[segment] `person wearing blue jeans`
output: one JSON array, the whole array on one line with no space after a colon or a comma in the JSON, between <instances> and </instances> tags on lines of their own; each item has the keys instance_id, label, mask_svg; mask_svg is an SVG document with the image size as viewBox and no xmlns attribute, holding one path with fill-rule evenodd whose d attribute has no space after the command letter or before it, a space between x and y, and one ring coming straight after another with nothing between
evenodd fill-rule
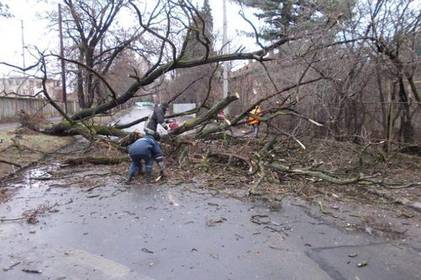
<instances>
[{"instance_id":1,"label":"person wearing blue jeans","mask_svg":"<svg viewBox=\"0 0 421 280\"><path fill-rule=\"evenodd\" d=\"M145 174L147 179L150 179L152 175L153 163L155 160L160 168L160 176L164 175L164 171L165 167L164 163L164 159L159 143L155 140L153 136L149 135L145 135L143 138L139 139L132 144L128 148L128 152L132 162L129 168L129 175L127 183L130 183L135 176L140 172L141 174Z\"/></svg>"}]
</instances>

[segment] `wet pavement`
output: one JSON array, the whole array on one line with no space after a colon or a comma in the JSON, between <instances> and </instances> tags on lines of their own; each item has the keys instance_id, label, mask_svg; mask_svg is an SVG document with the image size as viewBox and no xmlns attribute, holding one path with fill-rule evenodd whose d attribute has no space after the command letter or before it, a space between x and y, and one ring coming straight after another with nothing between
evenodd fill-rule
<instances>
[{"instance_id":1,"label":"wet pavement","mask_svg":"<svg viewBox=\"0 0 421 280\"><path fill-rule=\"evenodd\" d=\"M68 183L71 178L50 179L49 175L60 169L57 164L33 168L8 185L17 190L13 198L0 206L0 219L20 218L26 212L25 219L0 222L0 279L218 279L420 279L421 251L403 241L390 241L379 239L364 233L349 232L325 223L313 209L307 207L305 203L292 199L268 205L262 202L243 201L210 193L205 187L195 182L177 186L149 184L135 184L127 186L120 183L121 177L109 174L109 169L96 167L71 171L69 177L87 178L95 175L103 180L96 186L86 186ZM37 214L31 224L26 221L37 208Z\"/></svg>"},{"instance_id":2,"label":"wet pavement","mask_svg":"<svg viewBox=\"0 0 421 280\"><path fill-rule=\"evenodd\" d=\"M118 123L119 124L126 124L138 119L149 116L152 112L153 111L153 107L142 107L134 106L129 109L127 113L119 118ZM126 129L124 130L130 132L136 131L143 132L144 126L144 122L140 122L142 123L137 124Z\"/></svg>"},{"instance_id":3,"label":"wet pavement","mask_svg":"<svg viewBox=\"0 0 421 280\"><path fill-rule=\"evenodd\" d=\"M145 107L134 106L133 107L129 109L127 113L119 118L118 123L119 124L126 124L138 119L149 116L153 111L153 107L143 106ZM146 122L142 122L138 124L137 124L125 129L124 130L128 132L134 132L132 131L143 132L144 130L144 123ZM173 118L179 125L186 121L187 120L191 119L191 116L181 116L179 117ZM159 125L158 126L158 132L162 135L167 133L165 129Z\"/></svg>"},{"instance_id":4,"label":"wet pavement","mask_svg":"<svg viewBox=\"0 0 421 280\"><path fill-rule=\"evenodd\" d=\"M134 120L149 116L153 111L153 107L143 107L133 106L127 113L120 118L119 119L118 123L121 124L126 124L131 122ZM144 128L144 123L146 122L142 122L138 124L137 124L125 129L124 130L128 132L134 132L132 131L142 132L143 134ZM164 129L160 126L157 127L158 131L161 135L162 134L166 133L165 129Z\"/></svg>"}]
</instances>

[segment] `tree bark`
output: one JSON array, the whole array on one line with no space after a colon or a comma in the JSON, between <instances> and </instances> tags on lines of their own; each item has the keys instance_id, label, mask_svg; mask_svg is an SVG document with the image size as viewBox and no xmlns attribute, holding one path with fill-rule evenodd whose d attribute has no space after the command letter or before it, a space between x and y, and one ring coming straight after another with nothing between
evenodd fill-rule
<instances>
[{"instance_id":1,"label":"tree bark","mask_svg":"<svg viewBox=\"0 0 421 280\"><path fill-rule=\"evenodd\" d=\"M83 76L82 67L78 65L77 68L77 90L79 107L83 109L84 108L86 108L85 101L84 93Z\"/></svg>"},{"instance_id":2,"label":"tree bark","mask_svg":"<svg viewBox=\"0 0 421 280\"><path fill-rule=\"evenodd\" d=\"M399 95L401 106L402 111L401 120L401 133L404 143L413 143L414 141L414 129L412 123L412 119L411 117L410 106L408 97L404 84L402 76L399 80Z\"/></svg>"}]
</instances>

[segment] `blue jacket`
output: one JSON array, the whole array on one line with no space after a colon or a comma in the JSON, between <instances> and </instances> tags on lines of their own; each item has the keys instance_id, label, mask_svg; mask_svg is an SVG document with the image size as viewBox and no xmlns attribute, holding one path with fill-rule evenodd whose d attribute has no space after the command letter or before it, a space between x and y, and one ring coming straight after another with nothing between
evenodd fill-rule
<instances>
[{"instance_id":1,"label":"blue jacket","mask_svg":"<svg viewBox=\"0 0 421 280\"><path fill-rule=\"evenodd\" d=\"M129 155L134 156L138 156L143 158L147 160L148 159L153 159L157 161L161 161L163 160L163 156L159 143L155 141L153 137L148 135L146 135L146 136L140 139L139 139L130 145L129 145L128 149Z\"/></svg>"}]
</instances>

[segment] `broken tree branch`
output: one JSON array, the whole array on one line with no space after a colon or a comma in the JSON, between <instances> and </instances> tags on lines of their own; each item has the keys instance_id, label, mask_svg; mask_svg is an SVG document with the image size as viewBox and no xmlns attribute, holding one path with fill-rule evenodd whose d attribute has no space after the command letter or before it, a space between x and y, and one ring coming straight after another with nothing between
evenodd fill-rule
<instances>
[{"instance_id":1,"label":"broken tree branch","mask_svg":"<svg viewBox=\"0 0 421 280\"><path fill-rule=\"evenodd\" d=\"M12 162L1 159L0 158L0 163L4 163L6 164L15 166L19 168L21 168L23 167L19 164Z\"/></svg>"},{"instance_id":2,"label":"broken tree branch","mask_svg":"<svg viewBox=\"0 0 421 280\"><path fill-rule=\"evenodd\" d=\"M64 161L64 164L69 165L91 164L95 164L100 165L100 164L107 165L112 165L119 164L123 162L128 162L129 158L127 156L124 156L120 157L86 157L74 158L68 159Z\"/></svg>"},{"instance_id":3,"label":"broken tree branch","mask_svg":"<svg viewBox=\"0 0 421 280\"><path fill-rule=\"evenodd\" d=\"M231 103L239 99L239 95L237 93L236 95L232 95L228 96L217 103L208 111L202 115L184 123L180 126L170 132L171 135L178 135L192 129L208 120L215 117L218 113Z\"/></svg>"}]
</instances>

